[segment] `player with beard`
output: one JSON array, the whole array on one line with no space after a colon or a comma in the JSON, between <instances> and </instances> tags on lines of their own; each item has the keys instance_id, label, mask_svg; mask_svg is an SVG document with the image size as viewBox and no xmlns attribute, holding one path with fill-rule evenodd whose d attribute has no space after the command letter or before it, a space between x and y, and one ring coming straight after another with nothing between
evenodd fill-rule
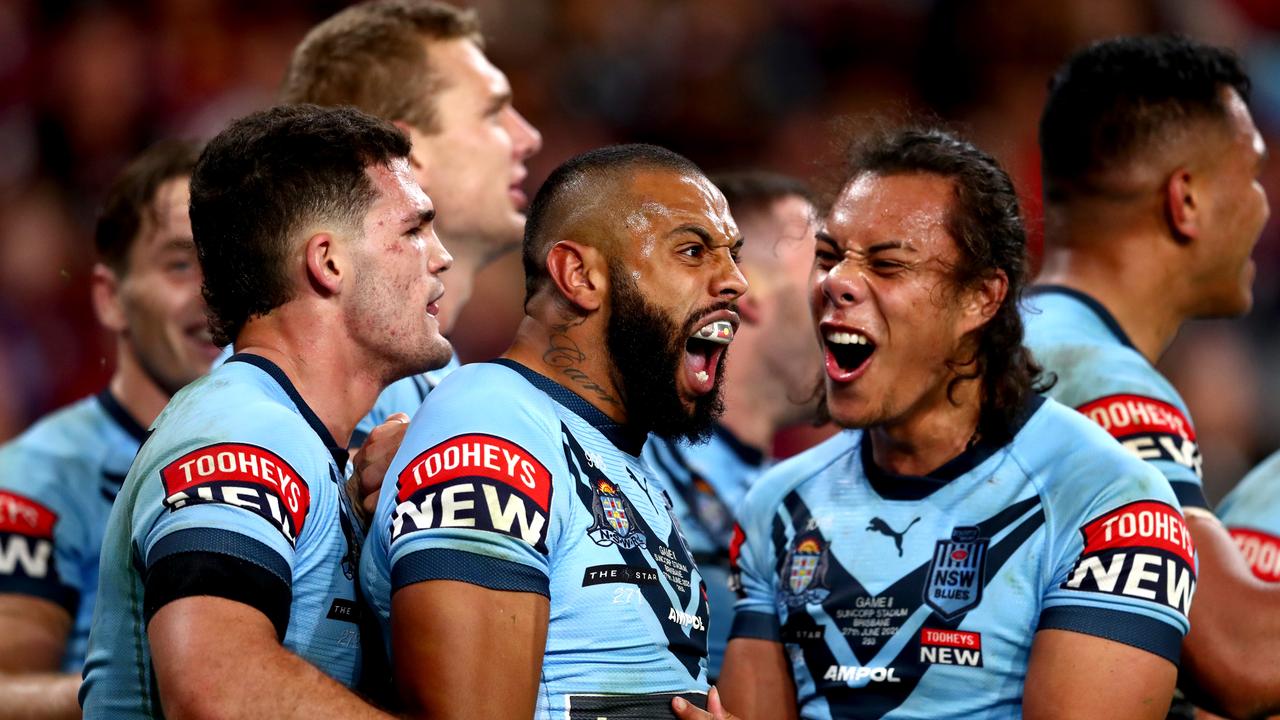
<instances>
[{"instance_id":1,"label":"player with beard","mask_svg":"<svg viewBox=\"0 0 1280 720\"><path fill-rule=\"evenodd\" d=\"M296 48L281 91L281 102L354 106L394 123L409 136L412 146L410 161L414 177L432 199L438 215L437 232L454 258L447 295L440 302L439 324L447 337L471 294L475 276L487 263L518 244L524 228L526 162L541 146L541 136L514 107L508 78L485 57L480 25L475 12L432 0L374 0L349 7L313 28ZM433 387L458 365L456 357L445 367L401 380L386 389L352 438L354 448L373 428L397 413L413 414Z\"/></svg>"},{"instance_id":2,"label":"player with beard","mask_svg":"<svg viewBox=\"0 0 1280 720\"><path fill-rule=\"evenodd\" d=\"M1110 39L1077 52L1054 76L1040 125L1046 227L1044 268L1024 313L1029 347L1058 379L1050 395L1087 415L1166 477L1179 497L1200 557L1197 595L1185 644L1181 688L1192 701L1236 718L1280 711L1280 587L1254 578L1226 529L1210 510L1201 488L1201 460L1192 419L1179 393L1153 365L1188 319L1240 315L1250 308L1255 267L1250 256L1270 213L1260 178L1267 150L1247 106L1250 81L1233 52L1173 36Z\"/></svg>"},{"instance_id":3,"label":"player with beard","mask_svg":"<svg viewBox=\"0 0 1280 720\"><path fill-rule=\"evenodd\" d=\"M0 552L7 560L0 563L0 718L76 718L80 713L76 698L97 588L99 552L111 504L148 427L174 392L204 373L217 350L209 337L200 290L201 279L187 216L188 184L199 148L172 140L149 148L123 170L108 192L94 233L98 260L92 272L92 297L99 320L116 338L116 365L106 389L46 418L0 449Z\"/></svg>"},{"instance_id":4,"label":"player with beard","mask_svg":"<svg viewBox=\"0 0 1280 720\"><path fill-rule=\"evenodd\" d=\"M497 361L464 366L444 380L414 419L388 473L362 563L362 584L379 614L394 663L394 677L409 716L439 718L669 717L675 696L705 706L707 601L704 586L664 494L638 456L648 432L673 439L704 436L719 411L725 352L739 321L732 305L747 288L735 260L741 240L721 192L686 158L654 146L628 145L587 152L553 171L531 206L523 249L526 277L526 312L513 346Z\"/></svg>"},{"instance_id":5,"label":"player with beard","mask_svg":"<svg viewBox=\"0 0 1280 720\"><path fill-rule=\"evenodd\" d=\"M706 584L712 611L708 636L709 676L717 677L728 639L734 596L729 587L728 553L734 520L733 513L768 459L775 434L783 428L815 418L819 398L814 391L822 363L820 348L809 327L807 288L813 253L813 210L806 187L797 180L760 170L713 175L713 183L723 192L745 240L739 265L753 289L739 304L742 325L734 337L735 359L725 370L725 411L706 443L692 444L650 438L642 456L663 483Z\"/></svg>"},{"instance_id":6,"label":"player with beard","mask_svg":"<svg viewBox=\"0 0 1280 720\"><path fill-rule=\"evenodd\" d=\"M362 537L344 489L345 450L351 432L389 382L445 363L452 354L434 319L449 258L431 229L432 206L409 172L407 139L397 128L358 111L301 105L276 108L237 120L207 145L192 175L190 216L213 335L238 350L227 362L177 394L161 413L123 483L103 540L101 580L80 695L86 718L218 717L223 718L387 718L350 690L362 677L361 610L355 576Z\"/></svg>"},{"instance_id":7,"label":"player with beard","mask_svg":"<svg viewBox=\"0 0 1280 720\"><path fill-rule=\"evenodd\" d=\"M826 409L848 431L769 470L754 484L740 511L732 558L742 586L720 684L726 703L753 718L1161 718L1169 706L1194 583L1194 558L1175 496L1163 479L1081 415L1036 394L1040 372L1023 343L1018 304L1026 273L1026 241L1012 182L989 155L939 129L906 129L868 135L854 145L818 233L810 303L825 354Z\"/></svg>"}]
</instances>

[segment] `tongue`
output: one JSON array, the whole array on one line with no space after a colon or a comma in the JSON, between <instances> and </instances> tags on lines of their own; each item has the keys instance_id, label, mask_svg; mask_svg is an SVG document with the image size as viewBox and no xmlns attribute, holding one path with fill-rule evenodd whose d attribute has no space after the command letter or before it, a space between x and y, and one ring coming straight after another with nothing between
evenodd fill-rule
<instances>
[{"instance_id":1,"label":"tongue","mask_svg":"<svg viewBox=\"0 0 1280 720\"><path fill-rule=\"evenodd\" d=\"M707 355L700 352L686 351L686 366L694 373L707 370L709 364Z\"/></svg>"}]
</instances>

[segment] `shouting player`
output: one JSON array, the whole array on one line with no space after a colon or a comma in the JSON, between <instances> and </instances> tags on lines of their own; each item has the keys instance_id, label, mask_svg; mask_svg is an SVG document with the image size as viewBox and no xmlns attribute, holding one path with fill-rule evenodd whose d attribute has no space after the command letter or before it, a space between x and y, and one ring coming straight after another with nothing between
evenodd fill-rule
<instances>
[{"instance_id":1,"label":"shouting player","mask_svg":"<svg viewBox=\"0 0 1280 720\"><path fill-rule=\"evenodd\" d=\"M277 108L236 121L206 147L192 177L190 215L215 340L234 343L237 355L170 401L129 471L105 533L99 601L90 638L81 697L86 717L386 718L350 690L362 673L360 611L355 575L361 537L342 484L347 442L357 422L389 382L446 363L452 353L434 318L442 289L439 277L451 261L431 229L432 205L410 174L407 138L392 126L355 110L302 105Z\"/></svg>"},{"instance_id":2,"label":"shouting player","mask_svg":"<svg viewBox=\"0 0 1280 720\"><path fill-rule=\"evenodd\" d=\"M745 240L739 265L753 290L738 305L742 323L733 340L735 359L725 370L725 412L705 444L678 443L655 437L647 441L643 457L670 494L675 513L707 586L711 612L708 640L709 678L717 677L728 638L734 597L729 587L728 553L736 509L755 477L762 471L775 434L781 429L814 417L818 398L814 392L822 357L813 335L807 309L807 283L813 255L813 211L805 186L793 178L757 171L713 175L712 181L723 193Z\"/></svg>"},{"instance_id":3,"label":"shouting player","mask_svg":"<svg viewBox=\"0 0 1280 720\"><path fill-rule=\"evenodd\" d=\"M756 482L742 506L732 554L742 589L720 684L727 705L754 718L1008 717L1047 718L1161 718L1170 704L1194 581L1194 554L1173 494L1164 480L1081 415L1037 395L1039 370L1022 344L1022 325L1017 309L1026 269L1025 236L1012 183L990 156L942 131L905 129L868 137L851 154L844 181L819 230L810 304L825 351L826 407L834 421L850 430L768 471Z\"/></svg>"},{"instance_id":4,"label":"shouting player","mask_svg":"<svg viewBox=\"0 0 1280 720\"><path fill-rule=\"evenodd\" d=\"M589 152L568 161L551 174L532 204L523 248L526 277L526 313L513 346L497 361L465 366L446 378L415 417L387 476L362 566L362 581L383 622L401 698L412 718L574 718L670 716L673 697L705 705L708 604L703 583L663 492L638 457L648 432L672 439L705 436L719 410L725 353L739 322L732 305L747 288L735 260L741 240L723 196L690 161L665 149L629 144Z\"/></svg>"},{"instance_id":5,"label":"shouting player","mask_svg":"<svg viewBox=\"0 0 1280 720\"><path fill-rule=\"evenodd\" d=\"M1175 37L1118 38L1091 46L1071 58L1053 79L1040 127L1046 222L1046 253L1043 273L1025 312L1028 346L1058 379L1051 396L1085 414L1167 478L1178 495L1200 554L1199 587L1184 650L1183 690L1194 700L1232 716L1248 717L1280 708L1280 591L1253 578L1227 532L1208 509L1201 487L1201 462L1193 424L1180 395L1153 365L1186 319L1238 315L1250 308L1254 265L1249 257L1269 214L1259 177L1266 149L1246 106L1250 81L1231 52Z\"/></svg>"},{"instance_id":6,"label":"shouting player","mask_svg":"<svg viewBox=\"0 0 1280 720\"><path fill-rule=\"evenodd\" d=\"M93 270L92 297L99 320L116 338L116 366L105 390L43 420L0 451L0 552L7 560L0 563L0 718L19 708L25 718L76 718L80 713L76 698L98 583L99 551L112 503L149 426L173 393L206 372L217 351L209 337L200 290L201 279L187 214L188 183L199 149L184 142L168 141L149 148L122 171L109 190L94 234L99 261Z\"/></svg>"},{"instance_id":7,"label":"shouting player","mask_svg":"<svg viewBox=\"0 0 1280 720\"><path fill-rule=\"evenodd\" d=\"M527 200L521 186L527 174L524 162L541 148L541 135L515 110L507 77L486 59L476 13L431 0L375 0L349 7L312 29L296 49L281 92L282 102L354 106L398 125L411 139L410 165L415 178L430 196L439 216L436 229L454 258L447 295L441 300L439 322L447 336L471 293L475 275L488 261L517 245L523 232ZM442 369L398 381L382 394L371 413L357 426L353 447L375 426L399 411L412 416L432 387L457 365L456 359Z\"/></svg>"}]
</instances>

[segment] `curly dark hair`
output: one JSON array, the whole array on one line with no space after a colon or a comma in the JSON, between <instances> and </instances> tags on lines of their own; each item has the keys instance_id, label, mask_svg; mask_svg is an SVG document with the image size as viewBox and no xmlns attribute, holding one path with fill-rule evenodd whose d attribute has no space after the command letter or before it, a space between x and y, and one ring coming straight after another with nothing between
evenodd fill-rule
<instances>
[{"instance_id":1,"label":"curly dark hair","mask_svg":"<svg viewBox=\"0 0 1280 720\"><path fill-rule=\"evenodd\" d=\"M983 394L978 430L984 438L995 440L1008 438L1028 396L1052 385L1023 343L1023 323L1019 313L1020 301L1029 276L1025 229L1020 214L1017 194L1009 177L993 157L947 130L930 126L912 126L878 130L856 136L845 148L840 185L842 189L861 175L931 174L952 180L954 193L946 222L948 232L958 245L960 260L951 270L957 287L971 287L1003 271L1009 283L1004 302L979 333L974 357L950 363L957 374L948 385L948 397L963 380L981 379ZM827 192L825 212L835 194Z\"/></svg>"}]
</instances>

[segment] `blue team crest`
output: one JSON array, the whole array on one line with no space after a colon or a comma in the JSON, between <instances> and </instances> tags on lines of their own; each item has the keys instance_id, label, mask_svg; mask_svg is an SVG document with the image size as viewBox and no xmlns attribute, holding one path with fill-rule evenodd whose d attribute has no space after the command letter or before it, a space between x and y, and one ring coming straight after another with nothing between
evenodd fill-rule
<instances>
[{"instance_id":1,"label":"blue team crest","mask_svg":"<svg viewBox=\"0 0 1280 720\"><path fill-rule=\"evenodd\" d=\"M924 601L945 620L950 620L973 609L980 603L985 582L985 564L989 539L979 537L979 529L975 527L960 527L953 530L950 540L938 540L924 589Z\"/></svg>"},{"instance_id":2,"label":"blue team crest","mask_svg":"<svg viewBox=\"0 0 1280 720\"><path fill-rule=\"evenodd\" d=\"M594 500L593 506L594 524L587 532L595 543L602 546L617 545L626 549L647 547L644 534L636 531L629 516L634 510L617 485L604 478L597 478L592 485Z\"/></svg>"},{"instance_id":3,"label":"blue team crest","mask_svg":"<svg viewBox=\"0 0 1280 720\"><path fill-rule=\"evenodd\" d=\"M787 592L782 599L792 607L812 603L822 603L830 593L826 585L829 549L819 534L806 534L797 538L784 563L782 574L785 580Z\"/></svg>"}]
</instances>

